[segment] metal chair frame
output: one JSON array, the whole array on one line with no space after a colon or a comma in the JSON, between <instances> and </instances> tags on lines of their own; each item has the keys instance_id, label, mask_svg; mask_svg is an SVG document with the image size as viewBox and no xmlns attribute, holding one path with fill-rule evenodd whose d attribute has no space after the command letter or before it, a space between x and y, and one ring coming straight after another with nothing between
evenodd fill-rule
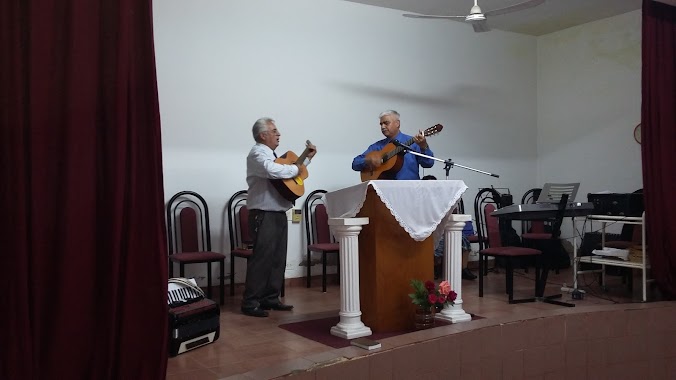
<instances>
[{"instance_id":1,"label":"metal chair frame","mask_svg":"<svg viewBox=\"0 0 676 380\"><path fill-rule=\"evenodd\" d=\"M487 218L492 216L487 215L488 205L497 209L501 207L501 195L494 189L490 188L486 188L479 191L476 197L474 206L477 223L476 227L480 242L479 261L479 296L483 298L483 277L487 274L485 261L487 256L504 257L506 266L505 275L505 285L509 304L519 303L533 302L537 299L534 297L523 299L515 300L513 292L513 259L516 257L533 256L540 256L542 251L531 249L527 252L518 256L511 256L510 253L516 249L525 250L521 247L516 247L502 246L499 234L491 239L489 235L488 224ZM536 278L540 277L539 261L536 265ZM489 248L486 242L490 242L490 252L486 252ZM535 293L537 295L538 287L536 282ZM499 249L504 250L504 254L498 251ZM496 219L495 223L500 223Z\"/></svg>"},{"instance_id":2,"label":"metal chair frame","mask_svg":"<svg viewBox=\"0 0 676 380\"><path fill-rule=\"evenodd\" d=\"M243 237L244 226L248 224L248 211L245 215L243 211L248 210L246 205L248 193L248 190L241 190L232 195L227 204L227 214L229 231L230 249L231 256L230 261L230 295L234 297L235 285L235 256L247 260L253 255L253 241L249 240L251 236ZM285 284L283 282L280 294L283 298L285 294ZM246 230L248 231L248 225Z\"/></svg>"},{"instance_id":3,"label":"metal chair frame","mask_svg":"<svg viewBox=\"0 0 676 380\"><path fill-rule=\"evenodd\" d=\"M326 293L327 283L327 254L332 253L339 255L339 245L331 238L331 242L322 242L318 241L317 224L317 216L316 212L317 206L323 205L323 195L328 191L320 189L312 192L306 197L303 207L303 213L305 222L306 240L307 244L306 255L307 272L306 285L307 289L311 287L311 271L312 263L311 258L312 252L320 252L322 255L322 291ZM338 278L340 278L340 261L338 257L337 268ZM328 247L324 245L329 244L331 245Z\"/></svg>"},{"instance_id":4,"label":"metal chair frame","mask_svg":"<svg viewBox=\"0 0 676 380\"><path fill-rule=\"evenodd\" d=\"M169 278L173 277L174 270L173 265L174 261L179 264L180 277L185 277L185 264L207 263L207 297L211 298L212 294L211 283L211 266L212 262L218 262L220 266L219 286L220 290L220 303L224 305L224 271L225 255L211 251L211 240L209 222L209 213L207 204L204 198L194 191L181 191L173 196L166 204L167 231L169 254ZM202 253L206 256L204 260L196 261L192 259L189 261L184 261L177 259L175 255L183 253L182 236L180 232L184 226L180 225L181 218L186 208L190 208L195 214L197 228L199 233L197 237L197 251L194 253Z\"/></svg>"}]
</instances>

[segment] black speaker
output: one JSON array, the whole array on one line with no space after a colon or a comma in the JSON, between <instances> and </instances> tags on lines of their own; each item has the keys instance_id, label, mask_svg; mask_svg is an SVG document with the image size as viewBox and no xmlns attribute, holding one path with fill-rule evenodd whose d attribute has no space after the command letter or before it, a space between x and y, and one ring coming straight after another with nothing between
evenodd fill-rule
<instances>
[{"instance_id":1,"label":"black speaker","mask_svg":"<svg viewBox=\"0 0 676 380\"><path fill-rule=\"evenodd\" d=\"M641 216L644 210L643 193L616 193L598 194L588 193L588 201L594 204L594 214L601 215L624 216Z\"/></svg>"}]
</instances>

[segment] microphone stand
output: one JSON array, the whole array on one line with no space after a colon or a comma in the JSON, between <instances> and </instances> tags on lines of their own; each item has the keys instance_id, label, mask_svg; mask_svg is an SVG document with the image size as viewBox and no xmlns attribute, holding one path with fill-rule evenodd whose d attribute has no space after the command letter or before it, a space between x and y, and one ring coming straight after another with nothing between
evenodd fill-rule
<instances>
[{"instance_id":1,"label":"microphone stand","mask_svg":"<svg viewBox=\"0 0 676 380\"><path fill-rule=\"evenodd\" d=\"M450 158L446 160L426 155L426 154L419 153L414 150L410 146L403 144L399 141L395 140L391 140L393 144L403 149L405 154L407 152L418 156L427 158L444 163L444 169L446 172L446 180L452 167L455 166L461 167L461 168L474 171L478 173L485 174L496 178L500 178L499 175L466 166L455 164ZM446 247L444 254L445 260L451 260L451 253L448 252ZM445 271L449 270L451 266L446 266ZM457 271L454 275L459 275L461 271ZM456 261L456 265L462 263L457 261ZM482 276L481 272L479 272L479 276ZM456 257L455 259L460 259Z\"/></svg>"},{"instance_id":2,"label":"microphone stand","mask_svg":"<svg viewBox=\"0 0 676 380\"><path fill-rule=\"evenodd\" d=\"M446 173L446 180L449 176L450 169L456 166L458 167L494 177L499 178L498 174L491 173L470 167L454 163L450 158L445 160L434 157L417 152L411 147L400 142L396 140L392 140L392 143L396 146L403 148L404 152L406 152L422 157L430 159L441 162L445 163L444 169Z\"/></svg>"}]
</instances>

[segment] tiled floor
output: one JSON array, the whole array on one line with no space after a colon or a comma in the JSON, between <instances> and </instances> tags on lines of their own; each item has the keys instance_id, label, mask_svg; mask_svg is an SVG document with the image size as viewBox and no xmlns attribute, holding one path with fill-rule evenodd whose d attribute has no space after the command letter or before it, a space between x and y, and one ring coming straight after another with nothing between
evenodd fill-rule
<instances>
[{"instance_id":1,"label":"tiled floor","mask_svg":"<svg viewBox=\"0 0 676 380\"><path fill-rule=\"evenodd\" d=\"M321 293L321 278L315 278L311 289L306 288L303 281L293 281L293 285L287 286L284 302L296 306L292 312L272 312L269 318L255 318L242 315L239 309L241 294L239 288L236 297L226 297L226 303L221 309L221 323L220 338L214 343L168 359L167 379L190 379L195 380L218 379L240 374L248 373L246 378L267 378L277 376L278 368L273 372L267 373L265 368L287 362L290 368L307 367L312 364L340 358L333 353L334 348L317 343L282 329L277 326L288 322L321 318L337 314L340 306L340 290L337 284L331 284L326 293ZM463 280L462 296L465 311L487 318L496 318L508 316L527 316L535 311L560 309L565 307L544 303L508 304L504 292L504 273L490 273L486 278L484 298L478 298L478 280L471 281ZM592 274L580 276L580 288L588 290L583 300L572 300L570 294L564 294L562 300L581 306L634 302L641 302L640 277L635 277L633 292L629 292L618 276L607 276L608 290L602 291ZM528 275L521 271L515 275L515 298L525 298L532 294L534 285L532 269ZM572 284L572 269L565 269L559 274L551 273L545 295L558 293L563 283Z\"/></svg>"}]
</instances>

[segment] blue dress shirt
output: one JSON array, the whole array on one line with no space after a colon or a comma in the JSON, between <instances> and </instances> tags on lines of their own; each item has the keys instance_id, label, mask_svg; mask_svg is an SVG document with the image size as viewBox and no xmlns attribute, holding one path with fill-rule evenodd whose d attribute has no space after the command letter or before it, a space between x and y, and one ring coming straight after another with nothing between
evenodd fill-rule
<instances>
[{"instance_id":1,"label":"blue dress shirt","mask_svg":"<svg viewBox=\"0 0 676 380\"><path fill-rule=\"evenodd\" d=\"M404 160L401 169L390 179L403 180L419 180L419 166L426 168L430 168L434 165L434 160L418 156L410 153L405 153ZM369 146L365 152L354 158L352 165L352 169L356 171L362 171L365 167L365 157L368 153L382 150L390 141L390 139L385 138ZM429 148L422 150L415 142L409 145L416 152L430 156L433 156L433 152ZM403 143L413 139L412 137L401 132L394 139ZM390 159L396 159L394 157Z\"/></svg>"}]
</instances>

